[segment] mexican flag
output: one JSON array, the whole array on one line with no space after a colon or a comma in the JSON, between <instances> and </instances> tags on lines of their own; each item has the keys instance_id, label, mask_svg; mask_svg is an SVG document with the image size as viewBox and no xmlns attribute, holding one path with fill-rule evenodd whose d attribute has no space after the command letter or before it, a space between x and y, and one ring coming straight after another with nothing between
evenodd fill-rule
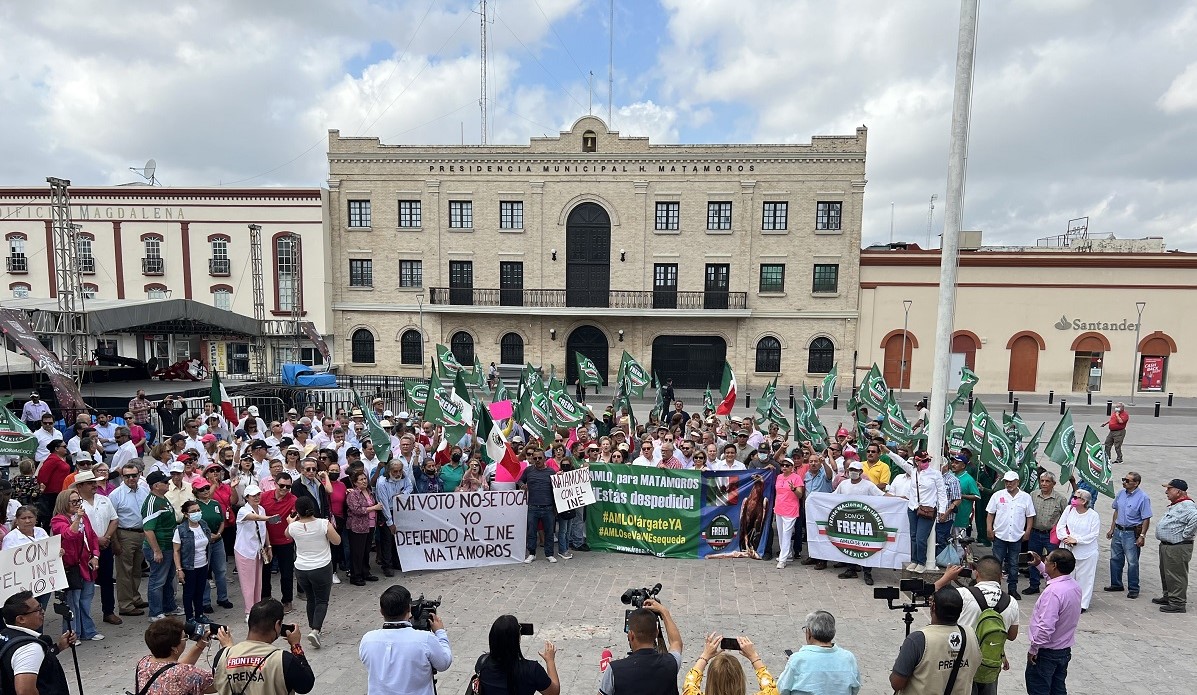
<instances>
[{"instance_id":1,"label":"mexican flag","mask_svg":"<svg viewBox=\"0 0 1197 695\"><path fill-rule=\"evenodd\" d=\"M730 363L725 361L725 365L721 387L722 400L716 406L716 414L723 416L730 415L735 405L738 396L736 379Z\"/></svg>"},{"instance_id":2,"label":"mexican flag","mask_svg":"<svg viewBox=\"0 0 1197 695\"><path fill-rule=\"evenodd\" d=\"M1044 454L1051 460L1061 466L1061 482L1066 481L1072 477L1074 464L1076 460L1076 448L1077 444L1075 430L1070 410L1066 411L1056 426L1045 447Z\"/></svg>"},{"instance_id":3,"label":"mexican flag","mask_svg":"<svg viewBox=\"0 0 1197 695\"><path fill-rule=\"evenodd\" d=\"M485 442L480 451L481 458L489 465L493 463L507 470L513 480L518 478L521 472L518 459L509 446L501 428L492 419L487 408L483 408L480 412L481 417L478 426L478 434Z\"/></svg>"},{"instance_id":4,"label":"mexican flag","mask_svg":"<svg viewBox=\"0 0 1197 695\"><path fill-rule=\"evenodd\" d=\"M826 403L830 402L838 380L838 364L835 364L828 375L824 379L819 389L818 395L812 400L816 408L823 407Z\"/></svg>"},{"instance_id":5,"label":"mexican flag","mask_svg":"<svg viewBox=\"0 0 1197 695\"><path fill-rule=\"evenodd\" d=\"M1076 461L1076 472L1080 478L1096 488L1098 492L1111 498L1115 498L1115 492L1112 485L1113 473L1105 456L1102 443L1092 428L1087 426L1084 437L1081 442Z\"/></svg>"},{"instance_id":6,"label":"mexican flag","mask_svg":"<svg viewBox=\"0 0 1197 695\"><path fill-rule=\"evenodd\" d=\"M225 388L220 379L217 371L213 370L210 399L213 404L218 406L225 420L234 428L238 421L237 415L230 398ZM363 407L363 413L367 408Z\"/></svg>"},{"instance_id":7,"label":"mexican flag","mask_svg":"<svg viewBox=\"0 0 1197 695\"><path fill-rule=\"evenodd\" d=\"M593 362L579 352L575 352L578 380L586 387L597 387L602 385L602 377Z\"/></svg>"},{"instance_id":8,"label":"mexican flag","mask_svg":"<svg viewBox=\"0 0 1197 695\"><path fill-rule=\"evenodd\" d=\"M389 462L392 456L391 443L389 435L382 427L373 409L368 407L362 396L355 391L354 395L366 422L368 437L375 445L376 455L380 462L385 463Z\"/></svg>"}]
</instances>

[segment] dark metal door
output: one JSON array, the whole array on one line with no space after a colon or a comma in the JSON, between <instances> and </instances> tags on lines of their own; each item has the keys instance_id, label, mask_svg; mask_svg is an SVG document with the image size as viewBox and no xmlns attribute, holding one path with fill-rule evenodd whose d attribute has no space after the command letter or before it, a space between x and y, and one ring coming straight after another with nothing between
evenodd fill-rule
<instances>
[{"instance_id":1,"label":"dark metal door","mask_svg":"<svg viewBox=\"0 0 1197 695\"><path fill-rule=\"evenodd\" d=\"M700 336L667 335L657 337L652 344L652 370L663 383L665 379L673 378L675 388L700 389L710 386L717 389L721 382L727 347L723 338L716 336ZM689 409L701 409L700 405Z\"/></svg>"},{"instance_id":2,"label":"dark metal door","mask_svg":"<svg viewBox=\"0 0 1197 695\"><path fill-rule=\"evenodd\" d=\"M576 382L578 374L575 353L579 353L592 361L606 384L608 372L608 355L609 345L605 334L595 326L585 325L577 328L570 334L567 340L566 369L567 384L572 384Z\"/></svg>"},{"instance_id":3,"label":"dark metal door","mask_svg":"<svg viewBox=\"0 0 1197 695\"><path fill-rule=\"evenodd\" d=\"M459 305L473 305L473 278L471 261L449 261L449 272L450 304Z\"/></svg>"},{"instance_id":4,"label":"dark metal door","mask_svg":"<svg viewBox=\"0 0 1197 695\"><path fill-rule=\"evenodd\" d=\"M678 264L654 264L653 309L677 309L678 269Z\"/></svg>"},{"instance_id":5,"label":"dark metal door","mask_svg":"<svg viewBox=\"0 0 1197 695\"><path fill-rule=\"evenodd\" d=\"M523 262L500 262L500 305L509 306L523 306Z\"/></svg>"},{"instance_id":6,"label":"dark metal door","mask_svg":"<svg viewBox=\"0 0 1197 695\"><path fill-rule=\"evenodd\" d=\"M727 309L728 305L730 282L730 264L707 264L706 268L704 292L704 309Z\"/></svg>"},{"instance_id":7,"label":"dark metal door","mask_svg":"<svg viewBox=\"0 0 1197 695\"><path fill-rule=\"evenodd\" d=\"M573 307L607 307L610 287L610 260L611 228L609 214L600 206L593 203L583 203L572 210L567 220L566 239L566 305Z\"/></svg>"}]
</instances>

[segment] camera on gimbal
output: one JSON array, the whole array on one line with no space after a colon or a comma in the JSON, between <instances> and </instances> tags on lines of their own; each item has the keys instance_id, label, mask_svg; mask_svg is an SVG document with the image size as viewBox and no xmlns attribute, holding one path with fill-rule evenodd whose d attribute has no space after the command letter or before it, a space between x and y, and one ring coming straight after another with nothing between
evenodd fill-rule
<instances>
[{"instance_id":1,"label":"camera on gimbal","mask_svg":"<svg viewBox=\"0 0 1197 695\"><path fill-rule=\"evenodd\" d=\"M431 631L431 618L441 604L442 596L438 596L435 600L427 598L422 594L411 602L411 616L410 621L413 628L418 630Z\"/></svg>"}]
</instances>

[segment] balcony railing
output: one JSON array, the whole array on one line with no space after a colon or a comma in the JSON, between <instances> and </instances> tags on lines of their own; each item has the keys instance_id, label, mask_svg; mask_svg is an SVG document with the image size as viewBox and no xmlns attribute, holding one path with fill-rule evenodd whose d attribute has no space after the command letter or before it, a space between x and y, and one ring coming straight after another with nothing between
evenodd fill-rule
<instances>
[{"instance_id":1,"label":"balcony railing","mask_svg":"<svg viewBox=\"0 0 1197 695\"><path fill-rule=\"evenodd\" d=\"M578 307L591 307L625 309L678 309L683 310L706 309L746 309L746 292L715 292L685 291L673 292L617 290L605 291L550 289L526 289L522 290L483 288L455 288L429 287L430 305L455 305L484 307L515 306L553 308Z\"/></svg>"},{"instance_id":2,"label":"balcony railing","mask_svg":"<svg viewBox=\"0 0 1197 695\"><path fill-rule=\"evenodd\" d=\"M209 271L210 275L219 276L226 276L230 274L230 260L226 258L214 258L209 260Z\"/></svg>"},{"instance_id":3,"label":"balcony railing","mask_svg":"<svg viewBox=\"0 0 1197 695\"><path fill-rule=\"evenodd\" d=\"M160 257L146 257L142 259L142 264L143 274L148 275L162 275L164 272L164 260Z\"/></svg>"},{"instance_id":4,"label":"balcony railing","mask_svg":"<svg viewBox=\"0 0 1197 695\"><path fill-rule=\"evenodd\" d=\"M8 272L14 272L23 273L28 272L28 259L23 255L18 256L14 255L6 258L6 267Z\"/></svg>"},{"instance_id":5,"label":"balcony railing","mask_svg":"<svg viewBox=\"0 0 1197 695\"><path fill-rule=\"evenodd\" d=\"M95 273L95 261L94 256L82 256L77 259L80 273L93 274Z\"/></svg>"}]
</instances>

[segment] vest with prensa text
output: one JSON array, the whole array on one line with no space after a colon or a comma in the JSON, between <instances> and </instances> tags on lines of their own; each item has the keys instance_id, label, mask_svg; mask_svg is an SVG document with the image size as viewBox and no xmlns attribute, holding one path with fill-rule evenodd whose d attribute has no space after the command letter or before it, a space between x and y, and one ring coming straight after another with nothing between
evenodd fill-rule
<instances>
[{"instance_id":1,"label":"vest with prensa text","mask_svg":"<svg viewBox=\"0 0 1197 695\"><path fill-rule=\"evenodd\" d=\"M980 655L975 634L961 635L965 629L955 625L930 625L921 629L925 642L923 654L902 693L906 695L913 694L944 694L961 642L964 641L964 655L957 677L950 695L970 695L973 690L973 680L980 663Z\"/></svg>"},{"instance_id":2,"label":"vest with prensa text","mask_svg":"<svg viewBox=\"0 0 1197 695\"><path fill-rule=\"evenodd\" d=\"M676 659L669 653L658 653L655 649L647 648L634 651L629 657L611 662L615 695L678 695L677 678L679 668Z\"/></svg>"},{"instance_id":3,"label":"vest with prensa text","mask_svg":"<svg viewBox=\"0 0 1197 695\"><path fill-rule=\"evenodd\" d=\"M244 641L224 650L219 653L214 665L214 681L218 695L288 695L283 670L283 650L262 642L252 641Z\"/></svg>"}]
</instances>

